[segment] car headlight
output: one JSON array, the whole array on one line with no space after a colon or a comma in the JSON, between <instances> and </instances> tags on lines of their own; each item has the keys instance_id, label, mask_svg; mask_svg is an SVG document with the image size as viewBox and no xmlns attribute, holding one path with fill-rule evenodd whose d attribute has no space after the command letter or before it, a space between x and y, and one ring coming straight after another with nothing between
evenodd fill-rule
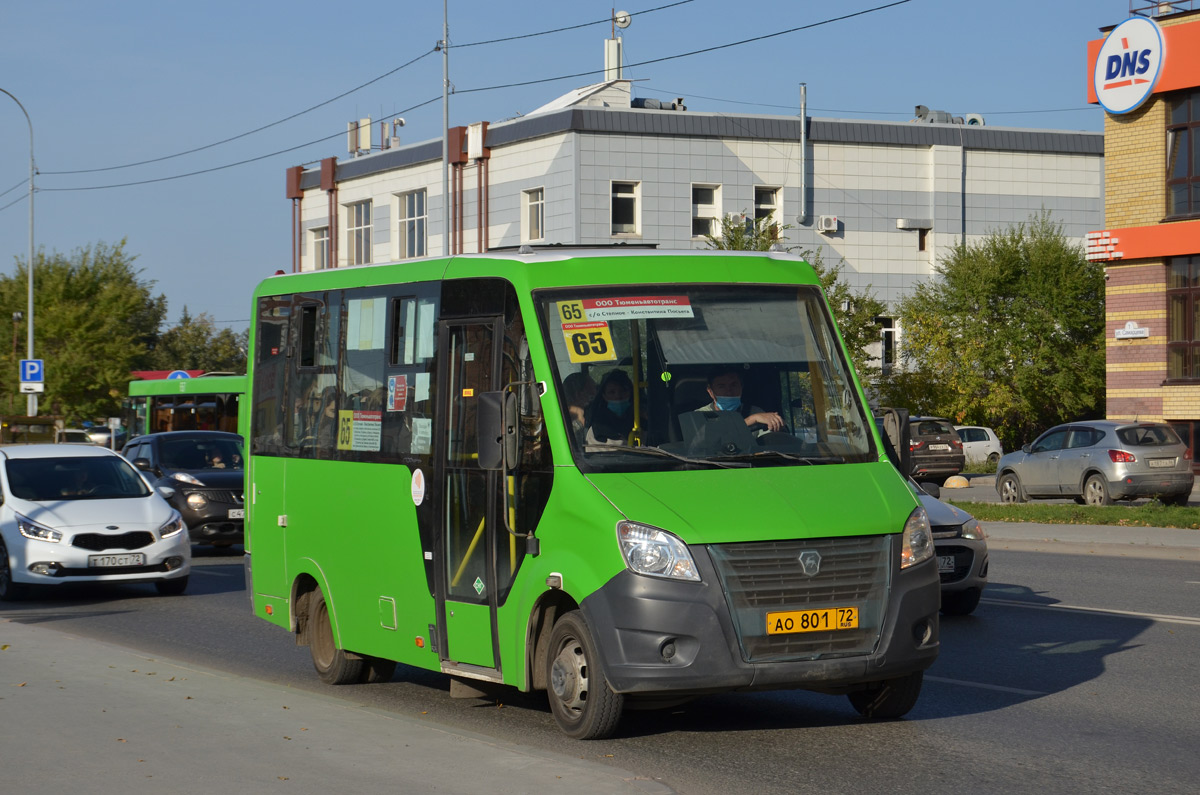
<instances>
[{"instance_id":1,"label":"car headlight","mask_svg":"<svg viewBox=\"0 0 1200 795\"><path fill-rule=\"evenodd\" d=\"M207 504L207 500L205 496L199 493L191 493L187 495L186 500L187 505L193 510L198 511L204 508Z\"/></svg>"},{"instance_id":2,"label":"car headlight","mask_svg":"<svg viewBox=\"0 0 1200 795\"><path fill-rule=\"evenodd\" d=\"M165 539L175 536L182 532L187 526L178 511L172 511L171 517L158 530L160 538Z\"/></svg>"},{"instance_id":3,"label":"car headlight","mask_svg":"<svg viewBox=\"0 0 1200 795\"><path fill-rule=\"evenodd\" d=\"M961 536L966 539L975 540L986 540L987 536L985 531L979 521L975 519L963 524L961 530Z\"/></svg>"},{"instance_id":4,"label":"car headlight","mask_svg":"<svg viewBox=\"0 0 1200 795\"><path fill-rule=\"evenodd\" d=\"M691 555L686 545L677 537L670 533L650 526L628 521L622 521L617 523L617 531L619 546L627 567L635 573L658 577L694 581L700 580Z\"/></svg>"},{"instance_id":5,"label":"car headlight","mask_svg":"<svg viewBox=\"0 0 1200 795\"><path fill-rule=\"evenodd\" d=\"M32 539L54 543L59 543L62 539L62 533L58 531L37 523L23 516L18 514L16 518L18 529L22 536Z\"/></svg>"},{"instance_id":6,"label":"car headlight","mask_svg":"<svg viewBox=\"0 0 1200 795\"><path fill-rule=\"evenodd\" d=\"M927 515L924 508L918 507L910 515L905 525L902 536L901 569L905 569L918 564L932 557L934 550L934 545Z\"/></svg>"},{"instance_id":7,"label":"car headlight","mask_svg":"<svg viewBox=\"0 0 1200 795\"><path fill-rule=\"evenodd\" d=\"M177 472L172 474L172 477L176 480L193 485L204 486L203 482L192 475L185 472Z\"/></svg>"}]
</instances>

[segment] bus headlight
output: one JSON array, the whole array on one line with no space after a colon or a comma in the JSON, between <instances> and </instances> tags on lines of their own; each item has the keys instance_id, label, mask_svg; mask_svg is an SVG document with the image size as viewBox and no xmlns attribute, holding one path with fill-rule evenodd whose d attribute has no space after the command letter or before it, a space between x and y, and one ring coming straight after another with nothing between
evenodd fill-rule
<instances>
[{"instance_id":1,"label":"bus headlight","mask_svg":"<svg viewBox=\"0 0 1200 795\"><path fill-rule=\"evenodd\" d=\"M901 569L905 569L923 562L933 556L934 546L927 515L924 508L918 507L910 515L905 525L902 536Z\"/></svg>"},{"instance_id":2,"label":"bus headlight","mask_svg":"<svg viewBox=\"0 0 1200 795\"><path fill-rule=\"evenodd\" d=\"M617 523L617 531L619 546L627 567L635 573L658 577L696 581L700 579L690 552L685 544L677 537L670 533L650 526L628 521L622 521Z\"/></svg>"},{"instance_id":3,"label":"bus headlight","mask_svg":"<svg viewBox=\"0 0 1200 795\"><path fill-rule=\"evenodd\" d=\"M173 511L171 517L164 525L159 528L159 532L160 538L165 539L176 536L186 528L186 525L178 511Z\"/></svg>"},{"instance_id":4,"label":"bus headlight","mask_svg":"<svg viewBox=\"0 0 1200 795\"><path fill-rule=\"evenodd\" d=\"M57 543L61 541L62 537L62 533L58 531L39 524L17 513L16 518L18 529L22 536L32 539L53 543Z\"/></svg>"}]
</instances>

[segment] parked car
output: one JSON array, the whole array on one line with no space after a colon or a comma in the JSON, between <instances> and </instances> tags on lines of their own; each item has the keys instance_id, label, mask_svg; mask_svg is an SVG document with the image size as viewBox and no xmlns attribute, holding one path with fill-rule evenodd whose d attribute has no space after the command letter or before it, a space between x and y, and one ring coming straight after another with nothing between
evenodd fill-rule
<instances>
[{"instance_id":1,"label":"parked car","mask_svg":"<svg viewBox=\"0 0 1200 795\"><path fill-rule=\"evenodd\" d=\"M128 462L115 453L95 446L43 444L0 448L0 600L20 599L31 586L87 582L153 582L160 594L173 595L184 593L190 576L191 550L182 516Z\"/></svg>"},{"instance_id":2,"label":"parked car","mask_svg":"<svg viewBox=\"0 0 1200 795\"><path fill-rule=\"evenodd\" d=\"M961 440L966 464L980 464L984 463L995 465L1004 454L1002 444L992 428L980 426L954 426Z\"/></svg>"},{"instance_id":3,"label":"parked car","mask_svg":"<svg viewBox=\"0 0 1200 795\"><path fill-rule=\"evenodd\" d=\"M1099 420L1059 425L1045 432L1032 443L1002 457L998 466L996 485L1001 501L1007 503L1023 502L1028 499L1073 497L1079 504L1106 505L1114 501L1153 496L1169 504L1186 505L1195 481L1186 445L1168 424L1149 422L1123 422Z\"/></svg>"},{"instance_id":4,"label":"parked car","mask_svg":"<svg viewBox=\"0 0 1200 795\"><path fill-rule=\"evenodd\" d=\"M83 429L58 429L55 433L55 443L62 444L94 444L87 431Z\"/></svg>"},{"instance_id":5,"label":"parked car","mask_svg":"<svg viewBox=\"0 0 1200 795\"><path fill-rule=\"evenodd\" d=\"M86 430L88 436L93 444L118 450L125 444L126 438L126 432L122 429L117 430L116 435L115 444L112 440L113 434L113 430L104 426L95 426Z\"/></svg>"},{"instance_id":6,"label":"parked car","mask_svg":"<svg viewBox=\"0 0 1200 795\"><path fill-rule=\"evenodd\" d=\"M957 433L948 420L942 417L910 417L910 448L912 459L912 478L919 481L934 481L940 485L946 478L960 473L965 465L963 445Z\"/></svg>"},{"instance_id":7,"label":"parked car","mask_svg":"<svg viewBox=\"0 0 1200 795\"><path fill-rule=\"evenodd\" d=\"M987 582L989 562L985 531L979 522L969 514L940 500L940 489L932 483L918 484L910 480L910 486L916 493L926 511L935 545L942 595L941 611L947 615L969 615L977 606Z\"/></svg>"},{"instance_id":8,"label":"parked car","mask_svg":"<svg viewBox=\"0 0 1200 795\"><path fill-rule=\"evenodd\" d=\"M129 442L121 454L147 475L155 486L169 487L173 492L170 502L181 514L187 524L192 542L224 546L242 542L244 535L244 454L242 438L238 434L216 431L173 431L143 435Z\"/></svg>"}]
</instances>

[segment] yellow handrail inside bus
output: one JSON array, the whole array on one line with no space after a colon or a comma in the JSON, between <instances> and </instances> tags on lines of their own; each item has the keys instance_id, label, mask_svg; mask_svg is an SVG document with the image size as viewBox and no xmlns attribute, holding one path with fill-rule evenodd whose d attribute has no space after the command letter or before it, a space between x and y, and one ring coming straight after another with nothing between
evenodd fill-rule
<instances>
[{"instance_id":1,"label":"yellow handrail inside bus","mask_svg":"<svg viewBox=\"0 0 1200 795\"><path fill-rule=\"evenodd\" d=\"M477 530L451 582L451 587L456 587L462 575L484 532L486 516L481 521Z\"/></svg>"}]
</instances>

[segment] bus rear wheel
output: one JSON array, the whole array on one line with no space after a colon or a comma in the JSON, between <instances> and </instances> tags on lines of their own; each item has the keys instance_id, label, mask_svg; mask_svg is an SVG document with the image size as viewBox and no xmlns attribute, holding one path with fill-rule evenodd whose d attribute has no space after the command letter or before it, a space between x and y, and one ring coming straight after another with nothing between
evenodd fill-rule
<instances>
[{"instance_id":1,"label":"bus rear wheel","mask_svg":"<svg viewBox=\"0 0 1200 795\"><path fill-rule=\"evenodd\" d=\"M336 647L328 607L322 591L318 586L310 598L309 623L309 645L314 667L322 682L332 685L350 684L360 682L363 676L363 661L360 657L349 655L343 650Z\"/></svg>"},{"instance_id":2,"label":"bus rear wheel","mask_svg":"<svg viewBox=\"0 0 1200 795\"><path fill-rule=\"evenodd\" d=\"M555 625L551 634L546 673L547 693L551 710L560 729L571 738L585 740L606 738L612 735L620 719L624 704L624 695L613 692L607 683L601 670L596 645L581 613L576 609L564 615Z\"/></svg>"}]
</instances>

